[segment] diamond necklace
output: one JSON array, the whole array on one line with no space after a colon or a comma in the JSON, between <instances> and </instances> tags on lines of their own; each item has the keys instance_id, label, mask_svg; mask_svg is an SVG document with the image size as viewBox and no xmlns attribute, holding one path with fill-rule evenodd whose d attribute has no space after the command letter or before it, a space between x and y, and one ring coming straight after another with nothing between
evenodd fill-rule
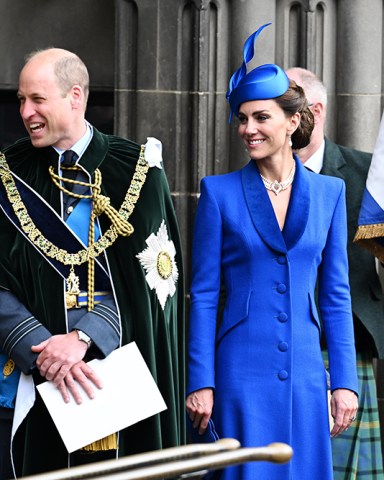
<instances>
[{"instance_id":1,"label":"diamond necklace","mask_svg":"<svg viewBox=\"0 0 384 480\"><path fill-rule=\"evenodd\" d=\"M266 189L272 191L277 195L281 192L287 189L292 183L294 178L295 172L295 161L291 170L288 177L285 181L281 182L276 181L278 180L271 181L266 178L260 173L261 178Z\"/></svg>"}]
</instances>

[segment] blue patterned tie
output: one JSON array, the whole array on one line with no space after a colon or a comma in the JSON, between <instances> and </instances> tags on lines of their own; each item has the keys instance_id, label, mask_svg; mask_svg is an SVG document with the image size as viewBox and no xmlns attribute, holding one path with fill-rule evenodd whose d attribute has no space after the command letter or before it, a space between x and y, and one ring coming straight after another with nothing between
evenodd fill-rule
<instances>
[{"instance_id":1,"label":"blue patterned tie","mask_svg":"<svg viewBox=\"0 0 384 480\"><path fill-rule=\"evenodd\" d=\"M76 160L76 156L75 152L71 150L66 150L68 151L64 151L62 155L63 156L62 165L68 167L72 166L75 164Z\"/></svg>"},{"instance_id":2,"label":"blue patterned tie","mask_svg":"<svg viewBox=\"0 0 384 480\"><path fill-rule=\"evenodd\" d=\"M81 170L64 170L63 175L64 178L68 178L72 180L76 180L85 182L89 182L86 176ZM77 156L75 152L71 150L68 150L63 153L63 159L61 165L65 167L73 167L76 163ZM89 194L89 187L86 187L68 182L65 182L65 188L70 191L77 194ZM78 199L72 197L68 200L69 206L77 203Z\"/></svg>"},{"instance_id":3,"label":"blue patterned tie","mask_svg":"<svg viewBox=\"0 0 384 480\"><path fill-rule=\"evenodd\" d=\"M89 222L92 205L91 199L80 199L64 193L64 219L70 228L81 238L85 245L88 245L88 240ZM64 170L62 174L63 179L67 178L88 183L89 181L83 170ZM68 182L64 182L66 189L73 193L84 195L88 195L91 193L89 187L75 184ZM75 165L77 157L76 153L71 150L63 152L63 158L61 165L65 167L70 167ZM96 240L99 236L99 231L96 224L96 228L95 232ZM76 212L74 212L75 206L76 208Z\"/></svg>"}]
</instances>

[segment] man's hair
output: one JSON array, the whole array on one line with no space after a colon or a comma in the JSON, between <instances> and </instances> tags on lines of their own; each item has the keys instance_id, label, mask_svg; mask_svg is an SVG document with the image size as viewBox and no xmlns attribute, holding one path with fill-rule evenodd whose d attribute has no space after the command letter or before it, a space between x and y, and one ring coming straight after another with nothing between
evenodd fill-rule
<instances>
[{"instance_id":1,"label":"man's hair","mask_svg":"<svg viewBox=\"0 0 384 480\"><path fill-rule=\"evenodd\" d=\"M321 101L326 109L327 103L327 92L326 88L324 84L317 75L310 71L306 69L299 67L296 67L288 69L288 77L289 75L289 71L293 71L299 76L300 80L300 85L304 90L308 100L310 104L317 101Z\"/></svg>"},{"instance_id":2,"label":"man's hair","mask_svg":"<svg viewBox=\"0 0 384 480\"><path fill-rule=\"evenodd\" d=\"M46 48L48 49L39 50L32 52L25 57L26 64L35 57L45 53L52 54L53 66L55 76L59 87L66 94L71 89L73 85L79 85L82 89L84 93L84 99L86 106L89 94L89 76L87 68L83 61L74 53L66 50L53 48Z\"/></svg>"}]
</instances>

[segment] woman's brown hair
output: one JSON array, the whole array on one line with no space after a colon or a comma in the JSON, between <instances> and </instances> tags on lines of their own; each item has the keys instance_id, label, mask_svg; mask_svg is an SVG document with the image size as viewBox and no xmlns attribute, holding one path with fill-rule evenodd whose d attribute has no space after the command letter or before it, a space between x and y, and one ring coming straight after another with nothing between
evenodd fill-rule
<instances>
[{"instance_id":1,"label":"woman's brown hair","mask_svg":"<svg viewBox=\"0 0 384 480\"><path fill-rule=\"evenodd\" d=\"M300 113L301 117L300 123L298 127L292 135L291 139L292 141L292 149L297 150L305 147L310 143L310 139L314 126L314 118L309 106L308 102L303 89L292 80L290 80L290 84L288 90L282 95L274 99L276 102L285 113L287 117L294 115L296 112Z\"/></svg>"}]
</instances>

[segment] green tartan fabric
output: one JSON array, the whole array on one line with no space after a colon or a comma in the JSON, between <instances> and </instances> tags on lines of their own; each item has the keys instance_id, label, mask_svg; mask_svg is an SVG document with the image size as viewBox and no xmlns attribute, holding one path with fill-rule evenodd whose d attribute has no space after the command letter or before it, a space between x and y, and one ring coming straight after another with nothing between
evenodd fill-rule
<instances>
[{"instance_id":1,"label":"green tartan fabric","mask_svg":"<svg viewBox=\"0 0 384 480\"><path fill-rule=\"evenodd\" d=\"M356 420L350 428L337 437L332 439L332 445L334 480L353 480L357 479L366 480L383 480L384 476L379 417L376 386L373 368L372 359L369 354L359 352L357 355L357 366L359 385L359 407Z\"/></svg>"}]
</instances>

